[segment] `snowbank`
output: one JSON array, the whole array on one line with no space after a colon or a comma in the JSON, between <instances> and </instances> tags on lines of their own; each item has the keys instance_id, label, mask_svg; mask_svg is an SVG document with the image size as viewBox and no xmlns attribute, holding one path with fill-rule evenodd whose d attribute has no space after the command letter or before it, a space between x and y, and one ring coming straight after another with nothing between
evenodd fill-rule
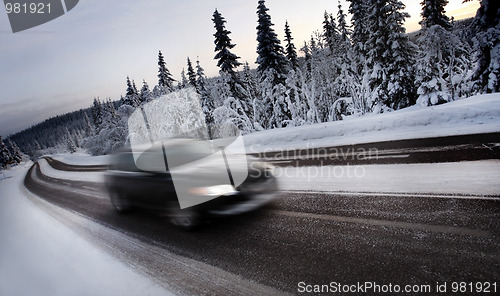
<instances>
[{"instance_id":1,"label":"snowbank","mask_svg":"<svg viewBox=\"0 0 500 296\"><path fill-rule=\"evenodd\" d=\"M69 171L65 171L57 170L50 166L45 159L40 159L38 162L41 172L45 175L53 178L70 180L91 182L98 183L104 183L104 178L105 172L87 172Z\"/></svg>"},{"instance_id":2,"label":"snowbank","mask_svg":"<svg viewBox=\"0 0 500 296\"><path fill-rule=\"evenodd\" d=\"M263 131L243 136L248 152L261 152L267 150L292 149L298 149L367 143L372 142L457 135L500 132L500 93L481 95L441 105L429 107L415 106L393 112L381 114L371 114L361 117L349 117L342 121Z\"/></svg>"},{"instance_id":3,"label":"snowbank","mask_svg":"<svg viewBox=\"0 0 500 296\"><path fill-rule=\"evenodd\" d=\"M123 263L101 251L40 209L27 199L28 193L22 189L22 183L29 165L22 165L5 172L8 178L0 181L0 295L152 295L171 295L167 291L157 285L147 278L134 272Z\"/></svg>"},{"instance_id":4,"label":"snowbank","mask_svg":"<svg viewBox=\"0 0 500 296\"><path fill-rule=\"evenodd\" d=\"M281 190L289 191L307 191L337 193L341 192L362 193L387 193L420 194L437 194L467 196L491 196L500 197L500 160L475 161L446 163L404 164L369 165L308 167L290 167L276 168L276 174L279 178Z\"/></svg>"},{"instance_id":5,"label":"snowbank","mask_svg":"<svg viewBox=\"0 0 500 296\"><path fill-rule=\"evenodd\" d=\"M87 154L81 153L76 153L72 154L62 154L46 155L54 159L70 165L81 165L85 166L96 165L108 165L109 155L95 156L91 156Z\"/></svg>"}]
</instances>

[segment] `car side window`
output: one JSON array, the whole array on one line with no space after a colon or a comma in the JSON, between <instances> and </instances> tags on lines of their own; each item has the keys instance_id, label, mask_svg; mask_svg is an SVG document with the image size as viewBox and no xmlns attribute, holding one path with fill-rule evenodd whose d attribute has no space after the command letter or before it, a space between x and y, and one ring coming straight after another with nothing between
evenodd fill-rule
<instances>
[{"instance_id":1,"label":"car side window","mask_svg":"<svg viewBox=\"0 0 500 296\"><path fill-rule=\"evenodd\" d=\"M166 162L165 164L163 153L161 149L151 149L141 154L137 159L137 164L142 170L147 169L147 171L156 172L162 172L169 171Z\"/></svg>"}]
</instances>

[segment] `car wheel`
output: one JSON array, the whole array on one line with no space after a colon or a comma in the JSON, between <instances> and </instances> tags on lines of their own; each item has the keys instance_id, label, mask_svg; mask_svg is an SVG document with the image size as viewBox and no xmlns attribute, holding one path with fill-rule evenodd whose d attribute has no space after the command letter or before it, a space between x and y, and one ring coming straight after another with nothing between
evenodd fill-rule
<instances>
[{"instance_id":1,"label":"car wheel","mask_svg":"<svg viewBox=\"0 0 500 296\"><path fill-rule=\"evenodd\" d=\"M170 219L171 223L180 228L186 231L191 231L195 230L200 227L201 223L201 219L200 214L192 210L188 209L178 209L176 210L172 210L170 215Z\"/></svg>"},{"instance_id":2,"label":"car wheel","mask_svg":"<svg viewBox=\"0 0 500 296\"><path fill-rule=\"evenodd\" d=\"M121 214L124 213L128 212L131 208L127 201L116 192L112 192L111 194L110 192L110 197L112 205L117 212Z\"/></svg>"}]
</instances>

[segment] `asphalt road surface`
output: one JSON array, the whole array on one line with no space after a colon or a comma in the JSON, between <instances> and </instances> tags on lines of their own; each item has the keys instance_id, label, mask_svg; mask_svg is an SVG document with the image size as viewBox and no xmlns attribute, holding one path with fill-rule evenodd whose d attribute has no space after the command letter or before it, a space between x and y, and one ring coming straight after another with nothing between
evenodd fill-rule
<instances>
[{"instance_id":1,"label":"asphalt road surface","mask_svg":"<svg viewBox=\"0 0 500 296\"><path fill-rule=\"evenodd\" d=\"M369 282L379 285L401 285L411 285L414 294L425 290L435 296L437 283L447 283L449 292L453 282L477 283L496 282L497 292L500 287L500 198L490 197L482 199L445 197L427 198L416 196L358 196L354 195L284 192L266 208L246 215L212 219L199 231L187 233L169 224L165 218L148 212L136 211L120 216L112 208L102 184L57 179L44 176L36 163L29 171L25 179L25 186L36 195L31 198L36 204L95 244L172 291L182 294L257 295L296 294L319 285L334 283L348 285ZM479 143L456 143L440 146L451 152L457 147L473 147L459 154L466 158L477 158L481 151L487 154L486 158L498 158L498 134ZM100 168L71 166L49 159L48 163L58 170L78 171L95 170ZM428 161L435 157L428 145L398 148L400 150L429 150ZM298 164L309 164L307 159ZM395 147L388 147L380 150L391 150ZM366 296L375 292L366 290Z\"/></svg>"}]
</instances>

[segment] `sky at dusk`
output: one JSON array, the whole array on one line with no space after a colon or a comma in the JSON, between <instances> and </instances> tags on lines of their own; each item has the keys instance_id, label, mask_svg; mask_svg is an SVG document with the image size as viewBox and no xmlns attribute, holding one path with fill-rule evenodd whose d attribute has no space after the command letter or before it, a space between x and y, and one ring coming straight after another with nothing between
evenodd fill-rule
<instances>
[{"instance_id":1,"label":"sky at dusk","mask_svg":"<svg viewBox=\"0 0 500 296\"><path fill-rule=\"evenodd\" d=\"M75 8L59 18L37 27L18 33L12 33L5 9L0 10L0 126L0 136L7 136L53 116L89 107L95 97L116 100L125 93L127 76L134 79L139 89L144 78L152 89L157 82L157 60L158 50L162 51L168 68L176 79L180 79L180 73L186 66L186 58L190 57L193 62L198 58L208 77L215 76L218 72L215 59L212 15L216 7L226 20L226 28L232 32L230 36L236 45L232 51L240 57L240 62L248 62L255 69L256 51L257 1L209 0L176 1L168 0L126 1L122 0L81 0ZM277 34L282 41L285 21L289 22L296 47L300 48L314 31L321 30L324 10L336 14L338 2L334 0L309 0L306 7L304 1L286 0L267 0L267 5ZM474 16L479 5L477 1L462 4L462 0L451 0L446 9L448 15L460 19ZM403 0L411 17L406 23L407 32L419 30L420 11L420 0ZM348 2L341 0L344 11L348 11Z\"/></svg>"}]
</instances>

